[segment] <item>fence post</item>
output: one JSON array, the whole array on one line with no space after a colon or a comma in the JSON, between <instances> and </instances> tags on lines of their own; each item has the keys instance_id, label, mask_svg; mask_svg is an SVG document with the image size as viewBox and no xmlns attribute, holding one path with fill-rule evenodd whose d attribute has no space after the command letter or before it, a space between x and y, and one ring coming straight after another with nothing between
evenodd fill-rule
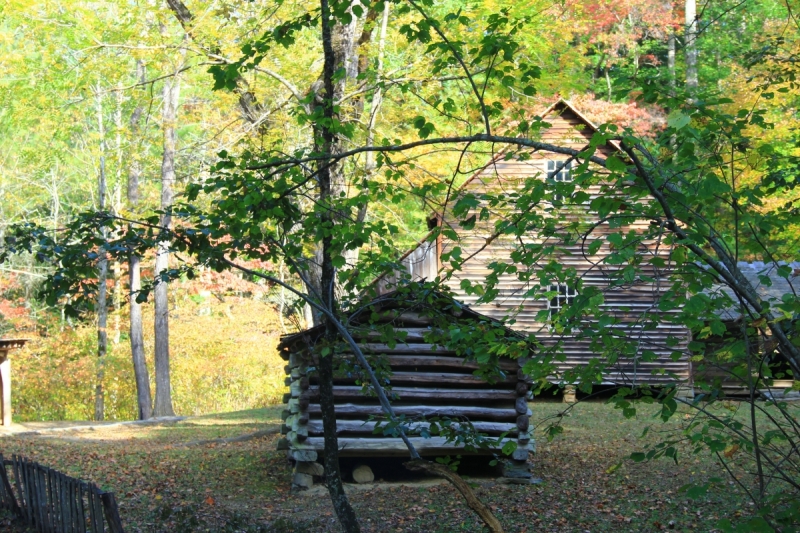
<instances>
[{"instance_id":1,"label":"fence post","mask_svg":"<svg viewBox=\"0 0 800 533\"><path fill-rule=\"evenodd\" d=\"M83 492L84 488L84 484L80 482L77 482L78 504L80 509L79 514L80 519L82 520L81 525L81 533L86 533L86 509L84 503Z\"/></svg>"},{"instance_id":2,"label":"fence post","mask_svg":"<svg viewBox=\"0 0 800 533\"><path fill-rule=\"evenodd\" d=\"M19 504L18 504L12 488L8 478L6 467L7 464L12 464L12 462L5 460L1 453L0 456L0 466L2 466L2 471L0 471L0 482L2 482L2 489L5 494L4 500L8 503L12 512L17 516L21 515L21 510Z\"/></svg>"},{"instance_id":3,"label":"fence post","mask_svg":"<svg viewBox=\"0 0 800 533\"><path fill-rule=\"evenodd\" d=\"M124 533L119 514L118 506L115 497L113 493L105 492L101 494L101 500L103 504L105 517L109 527L110 533Z\"/></svg>"},{"instance_id":4,"label":"fence post","mask_svg":"<svg viewBox=\"0 0 800 533\"><path fill-rule=\"evenodd\" d=\"M23 470L21 467L19 459L16 455L12 455L12 469L14 473L15 483L19 497L19 502L22 512L22 516L31 524L30 509L30 503L26 496L27 485L25 483Z\"/></svg>"}]
</instances>

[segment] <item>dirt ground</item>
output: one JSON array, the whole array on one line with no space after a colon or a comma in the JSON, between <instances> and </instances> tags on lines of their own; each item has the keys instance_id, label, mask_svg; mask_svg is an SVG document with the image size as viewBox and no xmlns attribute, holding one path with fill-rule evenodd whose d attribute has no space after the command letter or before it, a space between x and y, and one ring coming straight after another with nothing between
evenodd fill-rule
<instances>
[{"instance_id":1,"label":"dirt ground","mask_svg":"<svg viewBox=\"0 0 800 533\"><path fill-rule=\"evenodd\" d=\"M0 454L21 454L70 475L95 482L116 493L126 531L147 533L170 532L339 531L325 487L320 485L302 493L291 492L291 467L284 453L276 450L280 420L278 407L144 424L28 424L0 439ZM711 457L682 454L678 463L663 461L636 464L627 457L666 431L678 431L680 420L665 425L646 412L630 420L603 403L580 405L566 421L564 433L551 443L539 436L537 453L530 458L535 475L543 480L539 485L506 485L497 482L488 466L477 468L465 460L458 470L472 483L477 494L490 505L508 532L572 532L715 531L717 520L748 515L749 504L727 480L717 484L700 500L689 499L682 488L723 475ZM347 491L365 532L481 532L481 522L449 484L408 474L399 462L380 461L373 465L377 482L367 485L347 484ZM534 421L560 411L561 404L533 403ZM639 438L648 424L656 428L644 439Z\"/></svg>"}]
</instances>

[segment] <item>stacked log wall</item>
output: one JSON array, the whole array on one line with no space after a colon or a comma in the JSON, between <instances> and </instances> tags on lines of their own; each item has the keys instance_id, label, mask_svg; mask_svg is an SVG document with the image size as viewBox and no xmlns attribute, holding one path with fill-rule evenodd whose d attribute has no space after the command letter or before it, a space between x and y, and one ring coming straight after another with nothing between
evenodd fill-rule
<instances>
[{"instance_id":1,"label":"stacked log wall","mask_svg":"<svg viewBox=\"0 0 800 533\"><path fill-rule=\"evenodd\" d=\"M424 339L428 328L400 325L396 329L406 333L405 341L392 346L375 342L375 337L358 329L354 335L367 356L384 358L391 371L389 392L396 415L405 417L412 432L411 440L422 456L469 453L461 445L446 442L441 436L424 437L419 435L419 430L428 427L431 417L447 417L473 426L479 432L491 438L503 437L500 446L475 451L479 454L495 454L510 439L518 442L516 457L526 456L533 447L528 419L531 414L527 405L530 383L520 369L521 362L506 358L499 360L499 367L505 376L492 384L473 374L479 364L466 360L447 348L430 344ZM316 355L312 355L313 342L283 342L280 353L287 362L289 392L285 397L286 408L283 428L289 453L298 461L315 461L323 449L323 432L317 375L309 370L315 366ZM367 394L356 378L338 373L334 383L335 407L340 456L408 456L408 450L398 437L374 432L377 423L385 427L386 418L375 396ZM349 354L341 352L336 358L348 358Z\"/></svg>"}]
</instances>

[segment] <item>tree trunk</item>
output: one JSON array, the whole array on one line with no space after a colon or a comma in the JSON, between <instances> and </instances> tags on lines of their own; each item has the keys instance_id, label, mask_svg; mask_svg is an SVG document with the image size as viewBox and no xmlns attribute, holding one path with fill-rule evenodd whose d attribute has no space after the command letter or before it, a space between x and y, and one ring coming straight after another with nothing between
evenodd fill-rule
<instances>
[{"instance_id":1,"label":"tree trunk","mask_svg":"<svg viewBox=\"0 0 800 533\"><path fill-rule=\"evenodd\" d=\"M322 36L324 56L323 78L324 90L323 108L325 120L315 127L316 143L324 154L332 154L339 148L336 136L332 128L334 121L340 120L333 109L338 95L343 94L346 75L336 83L333 76L338 69L347 67L348 62L347 51L353 49L346 41L348 34L352 40L355 31L346 32L349 28L331 20L331 12L327 0L320 0L322 20ZM318 369L320 384L320 406L322 411L325 459L325 473L328 489L334 509L342 529L347 533L358 533L360 529L357 518L344 490L339 469L338 444L333 392L333 353L320 358ZM322 306L335 315L337 310L337 303L335 287L336 275L331 253L332 237L329 233L322 238L321 247L318 252L320 273L319 288ZM338 197L337 191L343 190L341 165L335 165L336 169L332 169L324 160L319 167L319 201L323 208L320 214L322 227L335 224L334 210L326 207ZM325 318L326 339L333 343L338 336L337 331L331 319Z\"/></svg>"},{"instance_id":2,"label":"tree trunk","mask_svg":"<svg viewBox=\"0 0 800 533\"><path fill-rule=\"evenodd\" d=\"M106 284L108 272L108 262L105 252L105 248L101 247L98 251L99 258L98 262L97 329L97 369L95 393L95 420L100 421L104 420L104 390L103 386L104 374L104 368L108 345L107 328L108 309L107 304L107 289ZM98 90L97 101L97 113L100 141L100 155L98 181L98 212L103 213L106 207L105 202L106 193L105 154L105 145L102 109L102 101ZM104 225L101 229L101 237L104 244L107 240L107 230Z\"/></svg>"},{"instance_id":3,"label":"tree trunk","mask_svg":"<svg viewBox=\"0 0 800 533\"><path fill-rule=\"evenodd\" d=\"M669 33L668 42L668 56L667 61L669 94L674 97L676 85L676 71L675 62L676 42L675 31Z\"/></svg>"},{"instance_id":4,"label":"tree trunk","mask_svg":"<svg viewBox=\"0 0 800 533\"><path fill-rule=\"evenodd\" d=\"M383 99L382 92L382 88L378 85L373 93L367 125L366 146L374 146L375 131L378 115ZM390 6L392 4L386 3L382 15L378 43L378 50L376 70L376 81L380 82L383 75L384 65L384 53ZM375 171L376 165L375 152L367 152L365 156L365 176L366 180L370 180ZM357 222L364 222L366 219L368 208L366 201L359 210L357 217ZM367 60L359 62L360 73L363 73L366 69Z\"/></svg>"},{"instance_id":5,"label":"tree trunk","mask_svg":"<svg viewBox=\"0 0 800 533\"><path fill-rule=\"evenodd\" d=\"M696 43L697 30L696 9L696 0L685 0L685 39L686 85L687 90L693 98L698 87L698 78L697 65L698 57Z\"/></svg>"},{"instance_id":6,"label":"tree trunk","mask_svg":"<svg viewBox=\"0 0 800 533\"><path fill-rule=\"evenodd\" d=\"M144 349L143 334L142 311L141 304L135 300L141 288L141 279L140 258L132 252L128 256L130 299L130 326L129 333L133 367L137 391L138 418L143 421L152 417L152 400L150 384ZM127 199L131 209L135 211L139 201L139 180L141 173L141 167L138 155L138 150L134 150L128 172L127 191ZM139 121L143 112L142 106L137 106L132 115L130 121L131 131L135 138L138 134ZM145 75L143 63L139 62L137 66L138 79L143 79Z\"/></svg>"},{"instance_id":7,"label":"tree trunk","mask_svg":"<svg viewBox=\"0 0 800 533\"><path fill-rule=\"evenodd\" d=\"M140 258L132 253L129 257L130 295L130 340L133 366L137 390L138 419L145 420L152 417L152 399L149 378L144 350L142 315L141 304L134 302L141 288L140 267Z\"/></svg>"},{"instance_id":8,"label":"tree trunk","mask_svg":"<svg viewBox=\"0 0 800 533\"><path fill-rule=\"evenodd\" d=\"M174 416L171 395L170 369L169 365L168 284L159 278L169 267L169 252L168 239L159 242L156 254L155 269L156 285L154 291L155 313L155 372L156 390L154 410L154 417ZM175 179L176 123L180 81L177 75L165 80L162 114L163 122L163 155L161 171L161 209L167 211L160 217L160 225L166 232L171 226L171 217L168 212L173 202L173 187Z\"/></svg>"},{"instance_id":9,"label":"tree trunk","mask_svg":"<svg viewBox=\"0 0 800 533\"><path fill-rule=\"evenodd\" d=\"M115 128L116 172L116 178L114 186L113 203L112 211L117 216L121 210L121 204L120 191L122 176L122 92L116 91L116 105L114 117ZM115 345L119 344L121 332L120 321L120 316L122 304L122 284L121 267L119 259L115 258L112 263L113 295L113 308L112 341Z\"/></svg>"}]
</instances>

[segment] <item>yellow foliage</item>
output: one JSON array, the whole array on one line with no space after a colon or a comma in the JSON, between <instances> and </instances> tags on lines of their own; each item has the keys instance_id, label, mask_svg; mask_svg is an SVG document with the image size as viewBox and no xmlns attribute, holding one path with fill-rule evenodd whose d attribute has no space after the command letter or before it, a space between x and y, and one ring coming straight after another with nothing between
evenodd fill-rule
<instances>
[{"instance_id":1,"label":"yellow foliage","mask_svg":"<svg viewBox=\"0 0 800 533\"><path fill-rule=\"evenodd\" d=\"M222 301L215 297L189 296L185 291L177 290L170 296L170 343L172 394L176 414L195 415L261 407L279 402L285 390L283 363L276 350L280 329L277 313L273 305L250 298L225 296ZM50 335L35 336L25 348L12 353L13 411L15 420L69 420L90 419L94 411L94 390L97 367L96 328L92 325L67 326L61 332L55 324ZM105 409L107 419L133 419L136 415L136 395L127 330L127 308L123 308L122 333L119 344L110 343L105 365ZM145 347L153 395L153 314L151 305L144 305Z\"/></svg>"}]
</instances>

